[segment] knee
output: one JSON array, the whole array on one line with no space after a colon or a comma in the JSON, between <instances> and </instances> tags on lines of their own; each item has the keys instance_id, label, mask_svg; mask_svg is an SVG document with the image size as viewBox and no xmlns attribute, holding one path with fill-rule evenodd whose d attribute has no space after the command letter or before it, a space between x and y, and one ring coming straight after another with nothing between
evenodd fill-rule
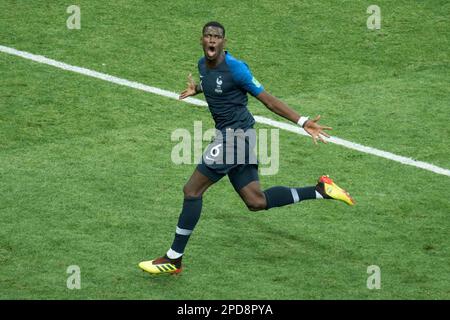
<instances>
[{"instance_id":1,"label":"knee","mask_svg":"<svg viewBox=\"0 0 450 320\"><path fill-rule=\"evenodd\" d=\"M264 196L258 196L260 197L255 197L246 201L245 201L247 208L251 211L256 211L265 210L267 206L266 200Z\"/></svg>"},{"instance_id":2,"label":"knee","mask_svg":"<svg viewBox=\"0 0 450 320\"><path fill-rule=\"evenodd\" d=\"M185 198L197 198L202 196L202 192L189 187L190 186L186 185L183 188L184 199Z\"/></svg>"}]
</instances>

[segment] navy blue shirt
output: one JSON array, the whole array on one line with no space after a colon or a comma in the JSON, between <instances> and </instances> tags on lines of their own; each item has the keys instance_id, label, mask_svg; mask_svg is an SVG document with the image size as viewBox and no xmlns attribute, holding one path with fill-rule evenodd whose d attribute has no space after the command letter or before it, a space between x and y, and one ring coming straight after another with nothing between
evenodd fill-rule
<instances>
[{"instance_id":1,"label":"navy blue shirt","mask_svg":"<svg viewBox=\"0 0 450 320\"><path fill-rule=\"evenodd\" d=\"M264 90L263 86L255 79L246 63L235 58L225 50L225 59L216 67L211 69L206 66L205 57L201 58L198 63L198 67L200 76L200 83L211 113L215 122L216 129L223 131L227 128L240 129L246 130L253 127L255 121L247 107L248 98L246 93L248 92L255 97Z\"/></svg>"}]
</instances>

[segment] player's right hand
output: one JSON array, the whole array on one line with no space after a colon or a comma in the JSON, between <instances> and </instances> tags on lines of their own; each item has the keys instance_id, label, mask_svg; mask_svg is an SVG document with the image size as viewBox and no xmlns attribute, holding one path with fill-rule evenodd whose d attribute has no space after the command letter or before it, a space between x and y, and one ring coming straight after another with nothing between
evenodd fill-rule
<instances>
[{"instance_id":1,"label":"player's right hand","mask_svg":"<svg viewBox=\"0 0 450 320\"><path fill-rule=\"evenodd\" d=\"M187 88L180 94L179 99L183 99L196 94L196 85L193 79L192 80L192 75L191 72L188 76Z\"/></svg>"},{"instance_id":2,"label":"player's right hand","mask_svg":"<svg viewBox=\"0 0 450 320\"><path fill-rule=\"evenodd\" d=\"M317 123L320 119L320 115L317 116L317 117L311 120L306 121L304 125L304 130L309 134L310 134L313 140L314 144L317 144L317 140L319 140L324 143L328 143L327 142L322 136L324 136L328 138L330 138L330 134L329 136L324 130L332 130L332 128L327 126L322 126Z\"/></svg>"}]
</instances>

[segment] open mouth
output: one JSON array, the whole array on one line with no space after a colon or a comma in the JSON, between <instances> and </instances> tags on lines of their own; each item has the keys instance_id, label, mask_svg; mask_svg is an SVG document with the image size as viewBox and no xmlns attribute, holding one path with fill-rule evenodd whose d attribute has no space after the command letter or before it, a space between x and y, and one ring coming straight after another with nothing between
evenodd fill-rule
<instances>
[{"instance_id":1,"label":"open mouth","mask_svg":"<svg viewBox=\"0 0 450 320\"><path fill-rule=\"evenodd\" d=\"M207 49L207 54L209 57L213 57L216 53L216 48L213 46L208 46Z\"/></svg>"}]
</instances>

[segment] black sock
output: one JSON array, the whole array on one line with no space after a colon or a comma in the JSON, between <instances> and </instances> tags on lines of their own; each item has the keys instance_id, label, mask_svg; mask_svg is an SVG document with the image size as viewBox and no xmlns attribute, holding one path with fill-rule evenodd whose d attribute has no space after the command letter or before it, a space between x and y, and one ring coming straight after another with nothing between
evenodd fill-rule
<instances>
[{"instance_id":1,"label":"black sock","mask_svg":"<svg viewBox=\"0 0 450 320\"><path fill-rule=\"evenodd\" d=\"M174 240L172 244L171 249L177 253L183 254L191 233L194 229L200 217L202 206L202 198L201 197L197 198L188 198L184 199L182 211L179 218L177 226Z\"/></svg>"},{"instance_id":2,"label":"black sock","mask_svg":"<svg viewBox=\"0 0 450 320\"><path fill-rule=\"evenodd\" d=\"M296 188L299 200L297 201L302 201L306 200L317 199L316 192L316 186L310 186L308 187Z\"/></svg>"},{"instance_id":3,"label":"black sock","mask_svg":"<svg viewBox=\"0 0 450 320\"><path fill-rule=\"evenodd\" d=\"M316 199L316 193L315 186L299 188L290 188L281 186L277 186L268 189L264 191L266 198L267 205L266 210L275 207L279 207L305 200Z\"/></svg>"}]
</instances>

